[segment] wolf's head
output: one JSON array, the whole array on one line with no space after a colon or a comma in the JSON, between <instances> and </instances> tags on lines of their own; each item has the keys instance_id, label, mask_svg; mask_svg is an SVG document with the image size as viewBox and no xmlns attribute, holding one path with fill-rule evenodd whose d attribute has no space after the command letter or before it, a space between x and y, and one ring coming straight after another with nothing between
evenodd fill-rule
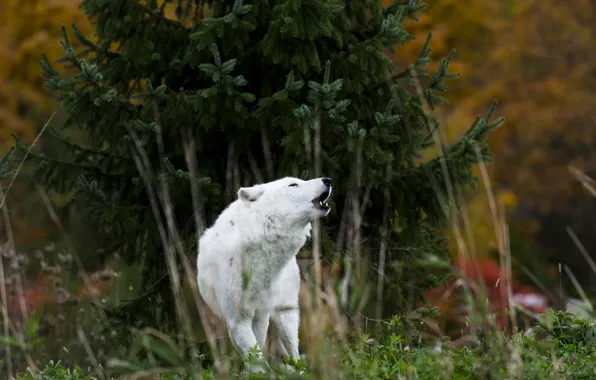
<instances>
[{"instance_id":1,"label":"wolf's head","mask_svg":"<svg viewBox=\"0 0 596 380\"><path fill-rule=\"evenodd\" d=\"M258 209L266 214L275 215L301 222L307 223L317 218L328 215L330 211L327 201L331 194L332 190L331 184L332 180L326 177L313 179L306 181L296 178L290 177L286 177L272 182L257 185L250 187L243 187L238 190L238 198L247 206Z\"/></svg>"}]
</instances>

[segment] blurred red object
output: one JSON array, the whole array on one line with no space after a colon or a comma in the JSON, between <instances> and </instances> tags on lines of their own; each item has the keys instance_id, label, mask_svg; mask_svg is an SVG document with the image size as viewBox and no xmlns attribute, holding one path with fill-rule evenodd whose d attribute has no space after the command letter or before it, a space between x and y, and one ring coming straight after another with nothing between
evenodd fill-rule
<instances>
[{"instance_id":1,"label":"blurred red object","mask_svg":"<svg viewBox=\"0 0 596 380\"><path fill-rule=\"evenodd\" d=\"M71 302L81 302L93 300L108 295L111 290L113 282L113 272L102 270L88 275L87 281L81 281L77 292L73 294L68 293L58 276L52 273L41 273L33 284L24 283L20 288L13 283L5 285L6 291L6 306L8 316L13 323L19 323L23 321L25 315L30 316L42 311L46 307L50 307Z\"/></svg>"},{"instance_id":2,"label":"blurred red object","mask_svg":"<svg viewBox=\"0 0 596 380\"><path fill-rule=\"evenodd\" d=\"M441 314L439 322L446 323L460 321L470 314L466 310L466 306L461 296L463 292L461 281L468 283L476 301L483 301L481 297L488 301L487 307L489 312L494 313L496 325L502 330L507 329L508 319L507 309L511 309L512 303L520 306L530 314L535 313L543 313L547 307L547 296L530 286L521 284L514 280L511 281L511 300L507 294L507 286L508 280L495 260L486 259L473 261L469 260L458 260L454 263L456 276L443 287L435 288L425 293L428 303L439 308ZM484 290L481 294L480 289Z\"/></svg>"}]
</instances>

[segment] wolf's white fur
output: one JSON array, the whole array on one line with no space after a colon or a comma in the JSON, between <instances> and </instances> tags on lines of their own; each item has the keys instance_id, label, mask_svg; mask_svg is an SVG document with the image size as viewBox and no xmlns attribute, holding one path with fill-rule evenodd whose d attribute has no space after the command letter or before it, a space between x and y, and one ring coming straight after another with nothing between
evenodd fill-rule
<instances>
[{"instance_id":1,"label":"wolf's white fur","mask_svg":"<svg viewBox=\"0 0 596 380\"><path fill-rule=\"evenodd\" d=\"M199 290L206 303L218 317L225 321L232 341L242 355L246 357L251 347L257 346L260 350L264 349L270 322L277 335L274 339L280 343L280 349L295 359L299 359L298 342L299 314L298 299L300 284L299 268L295 257L310 235L312 220L329 214L329 209L318 208L313 201L326 192L331 193L330 180L321 178L306 181L295 178L287 177L275 181L239 189L238 198L221 213L212 227L206 230L199 241L197 265Z\"/></svg>"}]
</instances>

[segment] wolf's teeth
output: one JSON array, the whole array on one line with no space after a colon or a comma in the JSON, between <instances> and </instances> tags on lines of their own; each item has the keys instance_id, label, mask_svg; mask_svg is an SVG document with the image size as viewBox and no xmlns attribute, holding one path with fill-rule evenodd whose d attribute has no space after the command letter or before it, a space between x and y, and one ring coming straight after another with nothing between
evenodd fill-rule
<instances>
[{"instance_id":1,"label":"wolf's teeth","mask_svg":"<svg viewBox=\"0 0 596 380\"><path fill-rule=\"evenodd\" d=\"M321 201L319 202L320 206L323 206L323 203Z\"/></svg>"}]
</instances>

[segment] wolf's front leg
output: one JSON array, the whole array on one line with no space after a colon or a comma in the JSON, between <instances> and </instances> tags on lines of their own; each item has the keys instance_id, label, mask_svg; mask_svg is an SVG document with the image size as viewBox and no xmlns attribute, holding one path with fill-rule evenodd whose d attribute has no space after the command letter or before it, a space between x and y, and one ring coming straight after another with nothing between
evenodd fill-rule
<instances>
[{"instance_id":1,"label":"wolf's front leg","mask_svg":"<svg viewBox=\"0 0 596 380\"><path fill-rule=\"evenodd\" d=\"M258 357L258 363L249 365L249 371L254 373L255 372L263 371L267 366L267 364L262 353L262 348L258 343L252 328L252 323L251 319L244 319L240 321L229 322L229 333L233 343L244 359L248 357L251 348L255 347L259 350Z\"/></svg>"},{"instance_id":2,"label":"wolf's front leg","mask_svg":"<svg viewBox=\"0 0 596 380\"><path fill-rule=\"evenodd\" d=\"M252 329L251 320L247 319L245 320L229 322L229 333L231 338L234 345L240 353L244 357L248 356L250 349L255 346L258 346L257 341Z\"/></svg>"},{"instance_id":3,"label":"wolf's front leg","mask_svg":"<svg viewBox=\"0 0 596 380\"><path fill-rule=\"evenodd\" d=\"M265 311L257 310L253 318L252 323L252 328L256 338L258 344L263 350L265 347L267 332L269 325L270 318L271 312L269 311Z\"/></svg>"}]
</instances>

